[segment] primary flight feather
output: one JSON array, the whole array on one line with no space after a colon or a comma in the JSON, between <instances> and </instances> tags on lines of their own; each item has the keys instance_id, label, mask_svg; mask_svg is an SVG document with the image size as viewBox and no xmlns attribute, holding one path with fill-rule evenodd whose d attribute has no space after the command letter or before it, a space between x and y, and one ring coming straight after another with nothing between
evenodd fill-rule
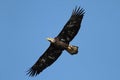
<instances>
[{"instance_id":1,"label":"primary flight feather","mask_svg":"<svg viewBox=\"0 0 120 80\"><path fill-rule=\"evenodd\" d=\"M67 23L65 25L60 33L59 33L57 37L53 38L47 38L50 43L50 45L46 51L44 52L42 56L40 56L40 57L34 65L29 69L27 74L29 74L29 76L35 76L39 74L41 72L46 68L56 61L61 54L63 50L65 50L71 54L71 55L79 53L78 52L78 48L79 47L68 44L73 40L74 36L75 37L79 30L81 26L81 24L84 14L85 13L83 8L78 7L78 8L76 7L73 11L71 16Z\"/></svg>"}]
</instances>

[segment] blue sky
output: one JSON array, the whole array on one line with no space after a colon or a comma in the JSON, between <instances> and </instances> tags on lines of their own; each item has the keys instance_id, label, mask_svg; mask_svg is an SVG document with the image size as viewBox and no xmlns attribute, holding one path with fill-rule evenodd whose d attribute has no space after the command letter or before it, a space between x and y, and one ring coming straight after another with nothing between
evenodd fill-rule
<instances>
[{"instance_id":1,"label":"blue sky","mask_svg":"<svg viewBox=\"0 0 120 80\"><path fill-rule=\"evenodd\" d=\"M63 0L65 1L50 0L0 0L0 80L120 80L120 8L120 1L118 0L82 0ZM72 10L74 9L76 5L81 7L85 9L86 12L84 18L82 22L82 26L80 31L73 41L72 40L71 44L79 46L79 53L73 56L69 55L65 50L63 53L60 57L55 63L45 70L39 75L35 77L29 77L26 75L26 71L31 67L44 52L48 47L50 42L46 41L46 37L55 37L61 30L66 22L67 22L71 15Z\"/></svg>"}]
</instances>

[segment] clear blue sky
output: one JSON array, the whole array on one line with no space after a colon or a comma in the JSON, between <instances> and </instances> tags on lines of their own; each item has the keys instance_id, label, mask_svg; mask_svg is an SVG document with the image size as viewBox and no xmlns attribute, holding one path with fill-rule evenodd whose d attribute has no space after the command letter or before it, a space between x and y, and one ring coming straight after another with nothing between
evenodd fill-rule
<instances>
[{"instance_id":1,"label":"clear blue sky","mask_svg":"<svg viewBox=\"0 0 120 80\"><path fill-rule=\"evenodd\" d=\"M120 8L120 0L62 0L64 1L58 0L0 0L0 80L120 80ZM69 55L65 50L63 53L60 57L55 63L45 70L39 75L35 77L29 77L26 75L26 71L36 62L40 55L42 55L49 45L49 42L44 38L49 37L55 37L61 30L71 15L72 10L74 9L76 5L81 7L85 9L86 12L84 18L82 22L82 26L80 31L73 41L70 43L79 46L79 53L73 56Z\"/></svg>"}]
</instances>

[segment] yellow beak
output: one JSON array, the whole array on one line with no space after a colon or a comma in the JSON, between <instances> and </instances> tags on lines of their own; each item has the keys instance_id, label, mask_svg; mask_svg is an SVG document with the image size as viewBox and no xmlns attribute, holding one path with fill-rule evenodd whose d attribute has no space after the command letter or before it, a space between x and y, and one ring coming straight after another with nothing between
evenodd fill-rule
<instances>
[{"instance_id":1,"label":"yellow beak","mask_svg":"<svg viewBox=\"0 0 120 80\"><path fill-rule=\"evenodd\" d=\"M51 38L45 38L49 41L51 41Z\"/></svg>"},{"instance_id":2,"label":"yellow beak","mask_svg":"<svg viewBox=\"0 0 120 80\"><path fill-rule=\"evenodd\" d=\"M54 38L46 38L48 41L54 43L55 42Z\"/></svg>"}]
</instances>

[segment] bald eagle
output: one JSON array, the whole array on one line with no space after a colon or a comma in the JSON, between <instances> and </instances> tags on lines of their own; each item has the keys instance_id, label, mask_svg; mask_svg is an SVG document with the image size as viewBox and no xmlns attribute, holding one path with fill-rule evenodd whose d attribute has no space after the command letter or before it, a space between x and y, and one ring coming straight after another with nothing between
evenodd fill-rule
<instances>
[{"instance_id":1,"label":"bald eagle","mask_svg":"<svg viewBox=\"0 0 120 80\"><path fill-rule=\"evenodd\" d=\"M73 11L71 16L67 23L65 25L60 33L54 38L47 38L47 39L50 43L50 45L47 50L46 50L42 56L40 56L36 63L29 69L27 74L30 76L35 76L39 74L41 72L46 68L56 61L60 55L61 55L63 50L65 50L72 55L77 54L78 52L78 47L73 45L68 44L73 40L73 39L76 35L78 32L80 28L81 24L84 14L85 13L83 8L77 7L73 10Z\"/></svg>"}]
</instances>

